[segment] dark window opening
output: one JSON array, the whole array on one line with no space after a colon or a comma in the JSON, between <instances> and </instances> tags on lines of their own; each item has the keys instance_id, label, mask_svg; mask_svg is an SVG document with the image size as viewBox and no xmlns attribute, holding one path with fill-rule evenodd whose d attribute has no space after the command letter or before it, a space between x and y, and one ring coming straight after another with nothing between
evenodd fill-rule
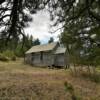
<instances>
[{"instance_id":1,"label":"dark window opening","mask_svg":"<svg viewBox=\"0 0 100 100\"><path fill-rule=\"evenodd\" d=\"M43 52L41 50L40 55L40 59L42 62L43 58Z\"/></svg>"},{"instance_id":2,"label":"dark window opening","mask_svg":"<svg viewBox=\"0 0 100 100\"><path fill-rule=\"evenodd\" d=\"M34 58L34 53L32 53L31 61L32 60L33 62Z\"/></svg>"}]
</instances>

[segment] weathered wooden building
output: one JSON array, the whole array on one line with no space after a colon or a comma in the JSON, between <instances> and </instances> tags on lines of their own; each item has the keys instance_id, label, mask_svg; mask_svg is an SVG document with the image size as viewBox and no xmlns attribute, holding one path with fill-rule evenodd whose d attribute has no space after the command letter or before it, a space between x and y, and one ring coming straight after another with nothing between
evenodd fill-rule
<instances>
[{"instance_id":1,"label":"weathered wooden building","mask_svg":"<svg viewBox=\"0 0 100 100\"><path fill-rule=\"evenodd\" d=\"M56 42L52 43L46 44L34 46L28 50L25 54L25 62L31 64L35 66L66 66L67 65L66 48L60 46L58 42Z\"/></svg>"}]
</instances>

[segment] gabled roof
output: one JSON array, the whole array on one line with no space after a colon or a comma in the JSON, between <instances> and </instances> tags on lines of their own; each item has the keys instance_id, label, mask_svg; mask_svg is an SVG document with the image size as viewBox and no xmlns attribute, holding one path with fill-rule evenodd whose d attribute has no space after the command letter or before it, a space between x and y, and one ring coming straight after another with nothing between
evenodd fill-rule
<instances>
[{"instance_id":1,"label":"gabled roof","mask_svg":"<svg viewBox=\"0 0 100 100\"><path fill-rule=\"evenodd\" d=\"M56 51L55 50L54 54L61 54L66 52L66 48L62 47L58 47Z\"/></svg>"},{"instance_id":2,"label":"gabled roof","mask_svg":"<svg viewBox=\"0 0 100 100\"><path fill-rule=\"evenodd\" d=\"M55 42L47 44L46 44L34 46L27 51L26 54L31 53L39 52L44 51L49 51L54 49L58 43L59 42Z\"/></svg>"}]
</instances>

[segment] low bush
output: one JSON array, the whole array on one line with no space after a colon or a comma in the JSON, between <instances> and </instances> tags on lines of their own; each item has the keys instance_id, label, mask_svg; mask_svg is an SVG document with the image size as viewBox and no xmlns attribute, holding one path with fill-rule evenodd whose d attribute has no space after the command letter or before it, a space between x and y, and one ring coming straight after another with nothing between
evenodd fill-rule
<instances>
[{"instance_id":1,"label":"low bush","mask_svg":"<svg viewBox=\"0 0 100 100\"><path fill-rule=\"evenodd\" d=\"M74 88L70 83L66 82L64 83L65 89L66 91L69 92L70 96L71 94L71 100L81 100L81 97L76 95L75 92Z\"/></svg>"},{"instance_id":2,"label":"low bush","mask_svg":"<svg viewBox=\"0 0 100 100\"><path fill-rule=\"evenodd\" d=\"M9 61L9 58L5 56L2 54L0 54L0 61L4 61L5 62Z\"/></svg>"},{"instance_id":3,"label":"low bush","mask_svg":"<svg viewBox=\"0 0 100 100\"><path fill-rule=\"evenodd\" d=\"M2 53L5 57L7 57L11 59L9 60L16 61L16 57L14 52L10 50L7 50Z\"/></svg>"},{"instance_id":4,"label":"low bush","mask_svg":"<svg viewBox=\"0 0 100 100\"><path fill-rule=\"evenodd\" d=\"M14 52L10 50L7 50L2 53L2 54L7 57L11 58L16 55L14 53Z\"/></svg>"},{"instance_id":5,"label":"low bush","mask_svg":"<svg viewBox=\"0 0 100 100\"><path fill-rule=\"evenodd\" d=\"M12 57L11 58L12 61L16 61L16 56L14 56Z\"/></svg>"}]
</instances>

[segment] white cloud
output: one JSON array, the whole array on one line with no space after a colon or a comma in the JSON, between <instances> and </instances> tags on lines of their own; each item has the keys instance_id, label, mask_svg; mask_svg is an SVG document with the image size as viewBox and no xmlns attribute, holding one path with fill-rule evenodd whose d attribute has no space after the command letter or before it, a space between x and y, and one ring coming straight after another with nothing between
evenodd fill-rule
<instances>
[{"instance_id":1,"label":"white cloud","mask_svg":"<svg viewBox=\"0 0 100 100\"><path fill-rule=\"evenodd\" d=\"M50 23L51 23L49 19L49 15L47 11L43 10L45 11L41 11L39 12L35 15L33 15L33 21L31 22L29 27L27 28L25 28L25 33L28 34L33 35L34 38L39 38L42 43L46 43L49 39L51 37L53 37L55 40L56 42L58 39L58 34L60 34L60 32L52 33L54 34L49 33L50 29Z\"/></svg>"}]
</instances>

